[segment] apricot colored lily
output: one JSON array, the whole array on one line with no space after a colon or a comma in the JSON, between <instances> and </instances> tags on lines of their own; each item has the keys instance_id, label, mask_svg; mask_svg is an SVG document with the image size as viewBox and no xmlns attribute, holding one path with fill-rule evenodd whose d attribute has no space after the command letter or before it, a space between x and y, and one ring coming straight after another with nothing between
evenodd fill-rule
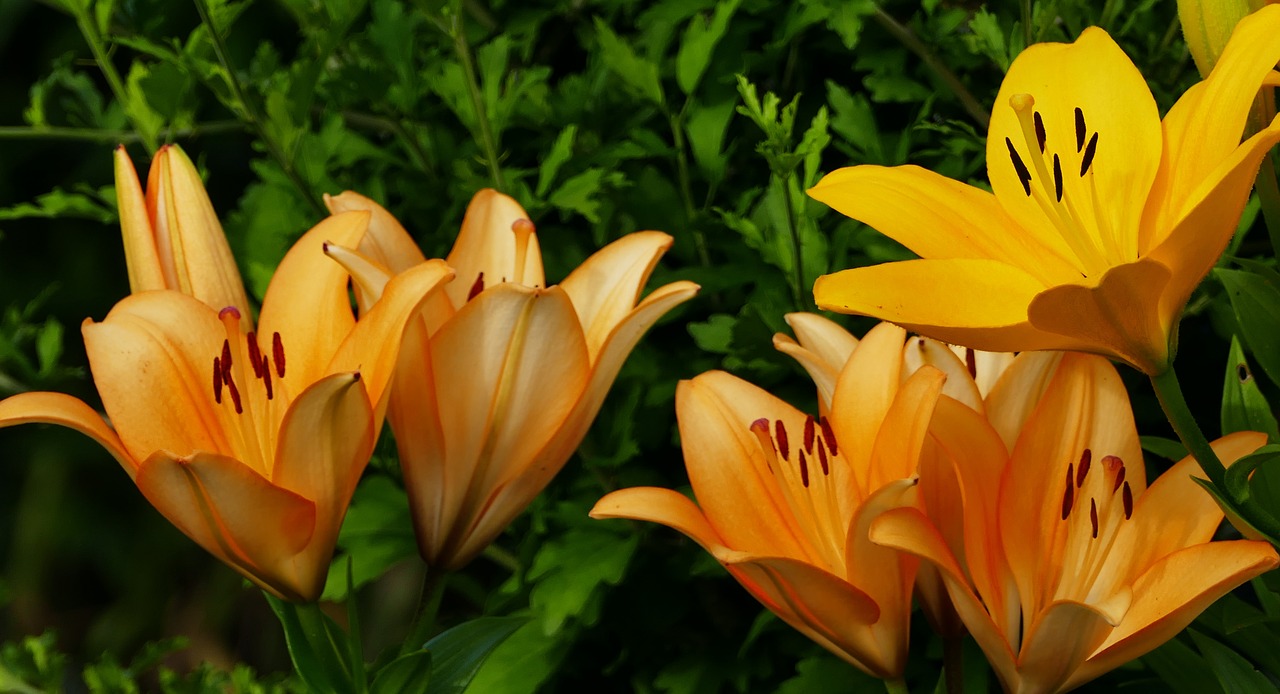
<instances>
[{"instance_id":1,"label":"apricot colored lily","mask_svg":"<svg viewBox=\"0 0 1280 694\"><path fill-rule=\"evenodd\" d=\"M0 402L0 427L34 421L69 426L95 439L115 457L156 509L204 548L273 595L299 602L319 598L347 504L374 447L403 329L426 295L453 275L440 260L407 271L389 283L379 302L356 324L348 301L346 272L324 252L327 241L354 247L368 224L368 214L350 213L326 220L302 237L281 262L266 293L258 332L242 330L243 313L233 305L218 310L176 291L143 291L123 299L100 324L86 319L82 329L94 379L111 425L83 402L59 393L24 393Z\"/></svg>"},{"instance_id":2,"label":"apricot colored lily","mask_svg":"<svg viewBox=\"0 0 1280 694\"><path fill-rule=\"evenodd\" d=\"M1241 21L1208 78L1188 90L1161 122L1154 99L1137 69L1104 30L1089 27L1073 44L1040 44L1029 47L1013 62L997 97L987 140L987 168L994 194L915 167L856 166L832 172L809 191L811 196L903 243L923 259L848 270L818 278L814 291L819 307L879 317L942 340L990 351L1069 350L1093 352L1125 361L1153 376L1166 370L1172 360L1178 321L1191 292L1211 268L1232 235L1262 158L1280 137L1280 119L1241 144L1240 140L1252 103L1280 57L1280 7L1271 6Z\"/></svg>"},{"instance_id":3,"label":"apricot colored lily","mask_svg":"<svg viewBox=\"0 0 1280 694\"><path fill-rule=\"evenodd\" d=\"M664 233L651 231L631 233L593 254L558 286L546 286L534 226L516 201L493 190L483 190L473 198L448 261L458 276L407 330L388 413L396 438L421 554L430 566L451 571L464 565L487 546L522 511L564 465L582 441L621 366L644 332L665 313L693 296L699 288L686 280L665 285L638 300L648 277L673 239ZM367 209L374 215L360 255L345 255L363 302L377 296L387 277L422 257L403 227L376 203L351 191L326 199L332 211Z\"/></svg>"},{"instance_id":4,"label":"apricot colored lily","mask_svg":"<svg viewBox=\"0 0 1280 694\"><path fill-rule=\"evenodd\" d=\"M115 152L115 178L119 213L131 290L135 293L160 289L172 289L193 297L216 309L233 305L244 317L246 331L252 329L248 301L238 268L199 174L183 150L178 145L164 145L155 154L148 175L145 195L130 157L122 144Z\"/></svg>"},{"instance_id":5,"label":"apricot colored lily","mask_svg":"<svg viewBox=\"0 0 1280 694\"><path fill-rule=\"evenodd\" d=\"M940 571L957 614L985 653L1007 691L1031 693L1070 690L1148 652L1181 631L1209 604L1245 581L1280 564L1270 544L1253 540L1211 541L1224 513L1191 478L1198 468L1188 456L1149 486L1127 393L1113 365L1094 354L1020 354L986 400L987 416L946 397L939 401L920 465L920 487L929 513L906 507L886 512L872 523L870 537L876 543L918 555ZM1215 441L1216 454L1229 463L1263 445L1265 435L1245 431Z\"/></svg>"},{"instance_id":6,"label":"apricot colored lily","mask_svg":"<svg viewBox=\"0 0 1280 694\"><path fill-rule=\"evenodd\" d=\"M917 460L928 422L946 377L937 368L921 367L903 381L905 331L888 324L879 325L858 342L818 315L794 314L788 317L800 341L779 340L813 374L813 364L842 364L833 378L825 370L817 376L822 415L808 416L750 383L716 370L678 384L676 404L683 453L697 504L675 490L631 487L602 497L590 514L595 518L627 518L657 522L681 531L711 553L751 594L791 626L865 672L887 680L901 677L906 658L916 561L869 542L866 529L884 510L914 502Z\"/></svg>"}]
</instances>

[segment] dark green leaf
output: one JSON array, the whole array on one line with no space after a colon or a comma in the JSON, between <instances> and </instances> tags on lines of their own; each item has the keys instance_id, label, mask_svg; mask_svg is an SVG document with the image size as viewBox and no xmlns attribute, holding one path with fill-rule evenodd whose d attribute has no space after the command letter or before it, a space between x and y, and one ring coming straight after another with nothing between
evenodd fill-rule
<instances>
[{"instance_id":1,"label":"dark green leaf","mask_svg":"<svg viewBox=\"0 0 1280 694\"><path fill-rule=\"evenodd\" d=\"M425 650L432 655L431 682L425 691L431 694L461 694L468 686L488 656L519 628L529 621L523 617L482 617L454 627L435 637L425 645Z\"/></svg>"}]
</instances>

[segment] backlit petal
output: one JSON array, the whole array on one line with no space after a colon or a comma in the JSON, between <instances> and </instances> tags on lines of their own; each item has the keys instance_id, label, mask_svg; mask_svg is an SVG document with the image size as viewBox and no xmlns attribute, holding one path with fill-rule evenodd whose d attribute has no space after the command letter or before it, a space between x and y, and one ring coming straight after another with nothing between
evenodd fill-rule
<instances>
[{"instance_id":1,"label":"backlit petal","mask_svg":"<svg viewBox=\"0 0 1280 694\"><path fill-rule=\"evenodd\" d=\"M166 288L164 275L157 252L155 237L141 184L131 159L124 146L120 145L115 151L115 181L118 209L131 291L135 293Z\"/></svg>"},{"instance_id":2,"label":"backlit petal","mask_svg":"<svg viewBox=\"0 0 1280 694\"><path fill-rule=\"evenodd\" d=\"M1025 352L1015 357L985 399L987 416L992 426L999 434L1008 450L1012 450L1026 420L1034 410L1053 378L1063 352Z\"/></svg>"},{"instance_id":3,"label":"backlit petal","mask_svg":"<svg viewBox=\"0 0 1280 694\"><path fill-rule=\"evenodd\" d=\"M629 234L600 249L570 273L560 285L569 296L583 328L589 353L594 361L613 330L635 307L645 284L658 261L673 242L672 236L661 232L647 231Z\"/></svg>"},{"instance_id":4,"label":"backlit petal","mask_svg":"<svg viewBox=\"0 0 1280 694\"><path fill-rule=\"evenodd\" d=\"M976 382L970 372L970 365L965 363L948 345L936 340L918 336L908 339L904 347L902 378L905 380L926 365L936 369L946 375L942 393L949 397L964 403L978 412L982 412L984 408L982 395ZM972 367L975 372L978 366L976 353L970 349L970 357L973 361Z\"/></svg>"},{"instance_id":5,"label":"backlit petal","mask_svg":"<svg viewBox=\"0 0 1280 694\"><path fill-rule=\"evenodd\" d=\"M848 460L855 478L858 497L865 498L876 488L869 486L873 467L872 458L873 448L869 443L875 441L899 390L902 359L902 347L906 334L904 330L890 324L879 324L865 335L841 372L836 387L830 417L831 425L841 446L841 453Z\"/></svg>"},{"instance_id":6,"label":"backlit petal","mask_svg":"<svg viewBox=\"0 0 1280 694\"><path fill-rule=\"evenodd\" d=\"M776 349L794 358L808 373L817 386L823 413L829 412L838 376L845 363L859 344L857 338L833 321L816 313L788 313L785 318L796 335L795 339L781 333L774 334L773 343Z\"/></svg>"},{"instance_id":7,"label":"backlit petal","mask_svg":"<svg viewBox=\"0 0 1280 694\"><path fill-rule=\"evenodd\" d=\"M104 447L122 466L131 478L135 475L138 464L125 448L116 433L106 423L101 416L80 400L64 394L47 392L30 392L19 394L0 401L0 428L27 423L39 423L54 424L71 428L88 436Z\"/></svg>"},{"instance_id":8,"label":"backlit petal","mask_svg":"<svg viewBox=\"0 0 1280 694\"><path fill-rule=\"evenodd\" d=\"M457 278L445 289L453 306L460 307L465 303L472 288L482 275L483 287L490 287L502 282L517 281L528 286L536 287L545 285L540 250L536 234L530 234L522 270L517 268L517 236L511 227L519 220L528 220L528 214L514 199L491 189L484 189L475 194L466 211L460 232L446 261L457 272Z\"/></svg>"},{"instance_id":9,"label":"backlit petal","mask_svg":"<svg viewBox=\"0 0 1280 694\"><path fill-rule=\"evenodd\" d=\"M875 437L867 478L869 492L895 481L915 476L922 443L947 376L932 366L923 366L898 389L891 405L885 412L883 420ZM853 439L855 445L868 439Z\"/></svg>"},{"instance_id":10,"label":"backlit petal","mask_svg":"<svg viewBox=\"0 0 1280 694\"><path fill-rule=\"evenodd\" d=\"M360 244L360 251L390 270L394 275L426 261L418 246L397 219L378 203L356 192L349 190L335 196L324 194L324 201L332 215L350 211L365 211L371 215L367 232Z\"/></svg>"}]
</instances>

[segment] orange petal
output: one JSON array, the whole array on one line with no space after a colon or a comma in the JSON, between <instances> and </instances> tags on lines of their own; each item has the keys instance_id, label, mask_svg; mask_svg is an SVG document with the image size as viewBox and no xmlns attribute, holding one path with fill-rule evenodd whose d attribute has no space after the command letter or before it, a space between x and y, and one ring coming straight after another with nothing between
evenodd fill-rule
<instances>
[{"instance_id":1,"label":"orange petal","mask_svg":"<svg viewBox=\"0 0 1280 694\"><path fill-rule=\"evenodd\" d=\"M980 413L984 410L982 394L967 365L948 345L939 341L917 336L908 340L904 347L903 368L902 376L904 380L926 365L933 367L946 375L942 393L969 406ZM977 369L977 356L974 352L974 368Z\"/></svg>"},{"instance_id":2,"label":"orange petal","mask_svg":"<svg viewBox=\"0 0 1280 694\"><path fill-rule=\"evenodd\" d=\"M1110 633L1106 640L1067 683L1067 688L1074 687L1141 656L1172 638L1213 602L1251 578L1274 568L1280 563L1275 551L1268 543L1248 540L1211 542L1187 548L1167 556L1149 569L1133 585L1133 601L1120 624Z\"/></svg>"},{"instance_id":3,"label":"orange petal","mask_svg":"<svg viewBox=\"0 0 1280 694\"><path fill-rule=\"evenodd\" d=\"M502 282L517 281L527 286L537 287L545 285L541 256L536 234L529 235L523 268L516 268L518 251L513 225L519 220L528 220L528 214L514 199L489 188L477 192L468 206L459 235L446 261L457 272L457 279L446 288L452 306L459 308L465 303L473 287L481 277L484 287L490 287Z\"/></svg>"},{"instance_id":4,"label":"orange petal","mask_svg":"<svg viewBox=\"0 0 1280 694\"><path fill-rule=\"evenodd\" d=\"M1026 420L1038 405L1045 391L1056 373L1063 352L1025 352L1016 356L985 399L987 417L993 427L1000 435L1008 450L1012 451Z\"/></svg>"},{"instance_id":5,"label":"orange petal","mask_svg":"<svg viewBox=\"0 0 1280 694\"><path fill-rule=\"evenodd\" d=\"M595 253L574 270L560 285L569 296L578 315L593 363L614 330L635 308L643 288L659 259L672 244L672 237L662 232L647 231L631 233L609 244Z\"/></svg>"},{"instance_id":6,"label":"orange petal","mask_svg":"<svg viewBox=\"0 0 1280 694\"><path fill-rule=\"evenodd\" d=\"M437 400L436 378L432 369L429 333L423 320L412 320L406 327L402 345L394 372L387 417L393 431L404 478L404 486L410 492L412 519L421 555L430 567L441 566L454 519L443 517L447 498L456 498L462 491L452 492L447 489L449 482L457 486L454 473L447 468L446 443L441 422L440 404Z\"/></svg>"},{"instance_id":7,"label":"orange petal","mask_svg":"<svg viewBox=\"0 0 1280 694\"><path fill-rule=\"evenodd\" d=\"M614 491L601 498L588 514L594 519L609 519L622 518L659 523L676 530L693 540L710 553L714 553L727 549L723 540L707 520L701 509L688 498L674 490L649 487L639 487Z\"/></svg>"},{"instance_id":8,"label":"orange petal","mask_svg":"<svg viewBox=\"0 0 1280 694\"><path fill-rule=\"evenodd\" d=\"M1110 622L1115 621L1115 615L1094 605L1069 601L1059 601L1053 603L1032 622L1024 639L1018 661L1021 691L1046 692L1066 691L1065 684L1081 666L1110 630Z\"/></svg>"},{"instance_id":9,"label":"orange petal","mask_svg":"<svg viewBox=\"0 0 1280 694\"><path fill-rule=\"evenodd\" d=\"M290 560L306 547L312 536L316 511L312 502L294 493L276 486L235 459L211 453L198 453L188 458L177 458L165 452L157 452L141 464L135 481L140 491L157 510L201 546L273 594L291 600L315 600L319 595L325 577L324 566L314 575L297 575Z\"/></svg>"},{"instance_id":10,"label":"orange petal","mask_svg":"<svg viewBox=\"0 0 1280 694\"><path fill-rule=\"evenodd\" d=\"M360 245L360 251L390 270L394 275L427 261L412 238L396 218L378 203L356 192L348 190L336 196L324 195L324 201L331 214L337 215L350 211L365 211L371 214L368 230Z\"/></svg>"},{"instance_id":11,"label":"orange petal","mask_svg":"<svg viewBox=\"0 0 1280 694\"><path fill-rule=\"evenodd\" d=\"M182 457L198 451L232 453L226 434L225 410L214 406L212 360L218 355L226 334L213 309L182 293L166 291L134 294L117 304L102 323L85 322L82 331L94 379L108 416L132 458L141 462L158 450L169 450Z\"/></svg>"},{"instance_id":12,"label":"orange petal","mask_svg":"<svg viewBox=\"0 0 1280 694\"><path fill-rule=\"evenodd\" d=\"M138 464L125 448L117 435L94 410L78 399L60 393L40 392L27 392L0 401L0 428L27 423L41 423L61 425L78 431L88 436L104 447L122 466L131 478L135 476Z\"/></svg>"},{"instance_id":13,"label":"orange petal","mask_svg":"<svg viewBox=\"0 0 1280 694\"><path fill-rule=\"evenodd\" d=\"M834 392L830 421L844 457L848 460L855 479L855 488L862 499L875 489L868 486L872 468L872 446L899 390L905 331L890 324L880 324L866 334L840 373Z\"/></svg>"},{"instance_id":14,"label":"orange petal","mask_svg":"<svg viewBox=\"0 0 1280 694\"><path fill-rule=\"evenodd\" d=\"M344 267L325 255L324 246L329 243L350 248L356 246L366 231L370 216L367 212L347 212L323 220L300 238L283 258L271 280L264 300L260 317L260 335L269 340L278 332L286 355L285 373L282 379L289 394L296 394L325 375L330 361L355 324L347 288L349 276Z\"/></svg>"},{"instance_id":15,"label":"orange petal","mask_svg":"<svg viewBox=\"0 0 1280 694\"><path fill-rule=\"evenodd\" d=\"M118 208L131 291L135 293L166 288L165 278L157 252L155 237L141 184L131 159L124 146L120 144L115 151L115 182Z\"/></svg>"},{"instance_id":16,"label":"orange petal","mask_svg":"<svg viewBox=\"0 0 1280 694\"><path fill-rule=\"evenodd\" d=\"M917 473L921 446L947 376L929 365L917 370L897 391L874 438L870 466L865 477L868 482L868 490L873 491L896 480L914 477ZM855 439L851 445L857 446L859 440Z\"/></svg>"},{"instance_id":17,"label":"orange petal","mask_svg":"<svg viewBox=\"0 0 1280 694\"><path fill-rule=\"evenodd\" d=\"M818 388L823 413L829 412L838 376L844 365L858 345L858 339L831 320L814 313L789 313L784 317L796 335L796 340L780 333L774 335L773 342L775 348L797 360L813 379Z\"/></svg>"}]
</instances>

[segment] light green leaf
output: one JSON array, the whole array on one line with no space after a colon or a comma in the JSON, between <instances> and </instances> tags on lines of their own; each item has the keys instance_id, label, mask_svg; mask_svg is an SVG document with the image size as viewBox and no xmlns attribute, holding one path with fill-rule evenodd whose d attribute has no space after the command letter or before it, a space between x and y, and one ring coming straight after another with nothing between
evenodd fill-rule
<instances>
[{"instance_id":1,"label":"light green leaf","mask_svg":"<svg viewBox=\"0 0 1280 694\"><path fill-rule=\"evenodd\" d=\"M1257 431L1266 433L1271 441L1280 440L1276 419L1269 404L1259 388L1250 370L1238 337L1233 336L1226 366L1221 413L1221 429L1224 434L1240 431Z\"/></svg>"},{"instance_id":2,"label":"light green leaf","mask_svg":"<svg viewBox=\"0 0 1280 694\"><path fill-rule=\"evenodd\" d=\"M630 46L614 33L603 19L596 17L595 22L597 35L606 65L616 74L634 91L659 107L665 103L657 65L638 56Z\"/></svg>"},{"instance_id":3,"label":"light green leaf","mask_svg":"<svg viewBox=\"0 0 1280 694\"><path fill-rule=\"evenodd\" d=\"M678 84L687 95L692 95L706 70L716 46L724 35L730 20L740 4L741 0L728 0L717 4L713 17L709 20L701 15L694 16L688 26L676 57L676 74Z\"/></svg>"},{"instance_id":4,"label":"light green leaf","mask_svg":"<svg viewBox=\"0 0 1280 694\"><path fill-rule=\"evenodd\" d=\"M543 159L539 167L539 176L535 194L539 197L545 196L548 189L560 168L572 156L574 143L577 131L577 125L570 124L560 131L550 150Z\"/></svg>"}]
</instances>

